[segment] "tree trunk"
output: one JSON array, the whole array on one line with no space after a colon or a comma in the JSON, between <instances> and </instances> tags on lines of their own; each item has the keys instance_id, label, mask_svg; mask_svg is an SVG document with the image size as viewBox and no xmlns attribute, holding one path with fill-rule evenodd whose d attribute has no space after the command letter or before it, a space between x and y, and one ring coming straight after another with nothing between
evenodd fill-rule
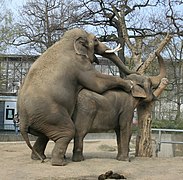
<instances>
[{"instance_id":1,"label":"tree trunk","mask_svg":"<svg viewBox=\"0 0 183 180\"><path fill-rule=\"evenodd\" d=\"M139 126L139 130L136 141L136 156L143 157L152 157L153 153L151 135L151 128L152 120L151 116L152 110L154 103L154 101L152 101L152 102L140 104L137 108L138 122ZM163 91L168 84L168 79L166 78L162 78L161 82L157 89L153 93L155 97L158 97Z\"/></svg>"},{"instance_id":2,"label":"tree trunk","mask_svg":"<svg viewBox=\"0 0 183 180\"><path fill-rule=\"evenodd\" d=\"M123 35L123 38L126 44L130 50L132 54L133 61L135 65L135 69L137 69L138 73L143 74L152 61L156 58L156 54L160 54L164 47L168 44L172 37L168 33L167 35L160 44L155 50L155 51L151 53L146 61L142 64L141 63L142 47L143 39L141 38L135 38L135 44L134 42L130 40L128 33L127 28L125 21L125 7L123 6L122 5L119 13L118 9L113 5L112 4L112 8L119 23L119 27ZM136 156L151 157L152 155L151 132L151 126L152 120L151 116L152 108L154 103L153 101L145 104L141 104L137 109L137 111L139 122L139 133L136 144ZM162 90L161 87L157 88L158 92L157 93L161 94Z\"/></svg>"},{"instance_id":3,"label":"tree trunk","mask_svg":"<svg viewBox=\"0 0 183 180\"><path fill-rule=\"evenodd\" d=\"M175 121L178 122L182 119L180 119L181 113L181 92L180 94L181 90L181 77L180 79L182 70L181 66L181 63L178 63L178 77L175 81L177 89L176 88L177 100L177 110L176 114Z\"/></svg>"},{"instance_id":4,"label":"tree trunk","mask_svg":"<svg viewBox=\"0 0 183 180\"><path fill-rule=\"evenodd\" d=\"M138 106L137 111L139 127L139 131L137 136L136 149L136 156L145 157L151 157L152 155L152 151L151 134L151 127L152 119L151 117L152 107L154 103L152 102L148 103L144 103Z\"/></svg>"}]
</instances>

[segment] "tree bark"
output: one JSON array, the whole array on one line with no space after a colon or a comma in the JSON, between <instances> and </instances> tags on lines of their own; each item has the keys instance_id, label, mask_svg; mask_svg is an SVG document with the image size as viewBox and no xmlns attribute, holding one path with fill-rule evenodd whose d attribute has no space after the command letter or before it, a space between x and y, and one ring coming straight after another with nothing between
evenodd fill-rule
<instances>
[{"instance_id":1,"label":"tree bark","mask_svg":"<svg viewBox=\"0 0 183 180\"><path fill-rule=\"evenodd\" d=\"M128 62L129 66L136 70L140 65L142 61L141 62L142 50L143 38L141 37L136 37L135 39L135 43L133 43L130 39L128 34L126 25L125 20L125 11L124 7L122 7L120 12L119 14L117 10L113 5L112 7L114 12L118 20L118 24L119 28L117 29L120 29L122 33L123 37L124 40L126 44L130 50L132 54L132 63Z\"/></svg>"},{"instance_id":2,"label":"tree bark","mask_svg":"<svg viewBox=\"0 0 183 180\"><path fill-rule=\"evenodd\" d=\"M151 114L154 103L154 101L146 103L144 103L140 104L137 109L138 120L139 126L139 130L136 141L136 156L143 157L152 157L153 153L151 135L151 127L152 121ZM168 79L166 78L162 78L161 82L158 87L153 93L155 97L158 97L163 91L168 84Z\"/></svg>"},{"instance_id":3,"label":"tree bark","mask_svg":"<svg viewBox=\"0 0 183 180\"><path fill-rule=\"evenodd\" d=\"M152 155L152 151L151 134L151 122L152 124L151 114L153 103L154 102L149 102L151 103L144 103L138 106L137 111L139 127L139 130L136 141L136 156L143 157L151 157Z\"/></svg>"}]
</instances>

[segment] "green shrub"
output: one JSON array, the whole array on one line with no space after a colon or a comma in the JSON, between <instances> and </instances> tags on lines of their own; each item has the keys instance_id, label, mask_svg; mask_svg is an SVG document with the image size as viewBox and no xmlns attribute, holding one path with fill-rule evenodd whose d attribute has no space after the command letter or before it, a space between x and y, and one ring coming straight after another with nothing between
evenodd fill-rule
<instances>
[{"instance_id":1,"label":"green shrub","mask_svg":"<svg viewBox=\"0 0 183 180\"><path fill-rule=\"evenodd\" d=\"M183 129L183 121L168 120L153 120L152 123L152 128L157 128L172 129Z\"/></svg>"}]
</instances>

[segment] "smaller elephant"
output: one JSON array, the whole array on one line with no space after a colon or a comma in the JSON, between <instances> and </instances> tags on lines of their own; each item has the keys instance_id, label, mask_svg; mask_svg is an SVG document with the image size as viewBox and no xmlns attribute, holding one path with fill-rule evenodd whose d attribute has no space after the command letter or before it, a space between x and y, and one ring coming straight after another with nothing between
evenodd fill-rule
<instances>
[{"instance_id":1,"label":"smaller elephant","mask_svg":"<svg viewBox=\"0 0 183 180\"><path fill-rule=\"evenodd\" d=\"M129 144L131 136L131 126L134 113L134 109L138 106L139 103L148 102L152 101L154 97L153 92L153 88L156 88L160 82L162 78L166 76L166 72L164 64L162 57L158 54L158 59L160 67L160 74L153 77L135 74L128 75L127 79L134 81L134 88L131 94L118 89L109 90L101 94L96 93L86 89L81 90L78 97L76 107L72 118L75 124L76 132L74 140L73 154L72 161L80 161L84 160L83 153L83 140L87 133L92 132L105 132L108 130L115 130L117 138L118 152L117 156L117 160L129 160Z\"/></svg>"}]
</instances>

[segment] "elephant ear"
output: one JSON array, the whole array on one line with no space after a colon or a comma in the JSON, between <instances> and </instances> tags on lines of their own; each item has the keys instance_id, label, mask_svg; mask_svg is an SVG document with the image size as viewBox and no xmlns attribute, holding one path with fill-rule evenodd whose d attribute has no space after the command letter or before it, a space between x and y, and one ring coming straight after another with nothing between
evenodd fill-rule
<instances>
[{"instance_id":1,"label":"elephant ear","mask_svg":"<svg viewBox=\"0 0 183 180\"><path fill-rule=\"evenodd\" d=\"M82 55L87 57L88 59L88 43L87 38L83 37L79 37L79 38L75 40L74 45L74 47L76 54Z\"/></svg>"},{"instance_id":2,"label":"elephant ear","mask_svg":"<svg viewBox=\"0 0 183 180\"><path fill-rule=\"evenodd\" d=\"M144 89L138 85L134 85L131 91L133 97L147 98L147 97L146 93Z\"/></svg>"}]
</instances>

